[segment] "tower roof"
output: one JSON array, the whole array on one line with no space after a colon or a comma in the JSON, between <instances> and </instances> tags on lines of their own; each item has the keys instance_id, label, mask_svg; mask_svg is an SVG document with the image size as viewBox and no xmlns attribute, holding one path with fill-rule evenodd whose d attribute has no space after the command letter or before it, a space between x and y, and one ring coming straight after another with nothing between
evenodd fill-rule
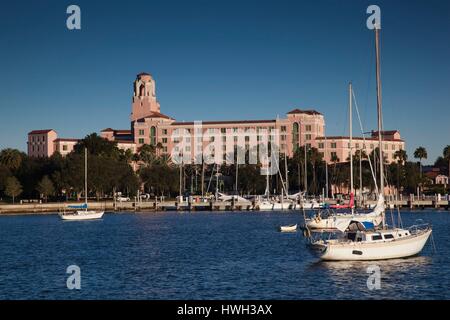
<instances>
[{"instance_id":1,"label":"tower roof","mask_svg":"<svg viewBox=\"0 0 450 320\"><path fill-rule=\"evenodd\" d=\"M317 111L312 109L310 110L301 110L297 108L288 112L287 114L300 114L317 115L321 115L323 114Z\"/></svg>"},{"instance_id":2,"label":"tower roof","mask_svg":"<svg viewBox=\"0 0 450 320\"><path fill-rule=\"evenodd\" d=\"M143 76L150 76L151 78L151 75L150 74L145 72L142 72L137 75L138 77Z\"/></svg>"}]
</instances>

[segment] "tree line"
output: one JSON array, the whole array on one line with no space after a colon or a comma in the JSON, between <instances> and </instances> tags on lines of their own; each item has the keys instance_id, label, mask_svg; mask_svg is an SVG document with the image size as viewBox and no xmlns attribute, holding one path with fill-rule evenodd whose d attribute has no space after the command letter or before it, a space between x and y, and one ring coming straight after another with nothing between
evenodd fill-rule
<instances>
[{"instance_id":1,"label":"tree line","mask_svg":"<svg viewBox=\"0 0 450 320\"><path fill-rule=\"evenodd\" d=\"M203 162L196 164L175 165L167 155L163 154L161 145L143 145L137 154L119 149L116 142L106 140L93 133L78 142L71 153L63 157L57 152L48 158L33 158L16 149L3 149L0 153L0 199L16 202L18 198L23 199L40 199L44 201L57 201L80 200L84 194L84 149L88 151L88 196L98 200L113 197L118 191L133 198L139 189L143 192L156 196L175 197L180 193L198 195L216 192L216 186L221 192L245 195L263 194L266 187L266 177L260 173L261 164L236 164L209 165ZM284 159L282 152L278 162L279 174L269 176L271 193L281 193L287 172L289 193L304 191L312 195L319 195L326 191L326 176L328 172L328 187L335 186L334 191L350 187L350 170L349 159L339 159L334 155L327 166L319 149L311 147L306 150L306 160L304 147L299 147L290 158ZM405 150L399 150L394 154L395 161L388 164L385 158L387 181L403 194L415 193L418 187L424 191L446 193L442 186L434 186L422 171L422 161L427 158L427 151L423 146L415 150L413 157L419 161L409 161ZM365 188L374 191L373 175L379 177L377 170L378 149L374 149L369 156L363 151L357 150L353 157L354 186L357 190L360 186L360 179ZM442 155L436 160L434 165L447 175L450 164L450 145L444 148ZM132 165L140 167L134 171Z\"/></svg>"}]
</instances>

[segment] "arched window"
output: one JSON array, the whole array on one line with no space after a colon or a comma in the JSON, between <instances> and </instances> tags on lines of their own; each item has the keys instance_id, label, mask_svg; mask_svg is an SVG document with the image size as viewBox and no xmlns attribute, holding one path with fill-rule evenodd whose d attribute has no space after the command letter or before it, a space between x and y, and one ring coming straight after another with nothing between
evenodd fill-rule
<instances>
[{"instance_id":1,"label":"arched window","mask_svg":"<svg viewBox=\"0 0 450 320\"><path fill-rule=\"evenodd\" d=\"M150 129L150 144L152 145L156 145L156 130L155 126L152 126Z\"/></svg>"},{"instance_id":2,"label":"arched window","mask_svg":"<svg viewBox=\"0 0 450 320\"><path fill-rule=\"evenodd\" d=\"M145 94L145 85L143 84L141 84L139 90L139 96L144 96Z\"/></svg>"},{"instance_id":3,"label":"arched window","mask_svg":"<svg viewBox=\"0 0 450 320\"><path fill-rule=\"evenodd\" d=\"M292 136L293 134L293 149L295 152L299 146L299 124L296 122L294 122L293 125Z\"/></svg>"}]
</instances>

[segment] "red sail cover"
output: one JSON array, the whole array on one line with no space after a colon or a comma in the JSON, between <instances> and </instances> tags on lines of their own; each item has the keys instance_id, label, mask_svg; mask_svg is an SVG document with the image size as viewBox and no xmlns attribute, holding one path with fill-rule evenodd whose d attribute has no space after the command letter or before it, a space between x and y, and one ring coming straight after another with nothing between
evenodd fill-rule
<instances>
[{"instance_id":1,"label":"red sail cover","mask_svg":"<svg viewBox=\"0 0 450 320\"><path fill-rule=\"evenodd\" d=\"M338 205L331 205L330 207L334 209L342 209L353 208L354 206L354 195L352 192L350 195L350 200L348 204Z\"/></svg>"}]
</instances>

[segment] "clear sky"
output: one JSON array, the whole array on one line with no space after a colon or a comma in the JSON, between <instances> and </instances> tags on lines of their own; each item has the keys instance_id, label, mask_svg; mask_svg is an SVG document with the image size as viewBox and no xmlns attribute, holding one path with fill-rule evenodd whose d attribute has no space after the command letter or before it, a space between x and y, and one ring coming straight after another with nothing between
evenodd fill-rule
<instances>
[{"instance_id":1,"label":"clear sky","mask_svg":"<svg viewBox=\"0 0 450 320\"><path fill-rule=\"evenodd\" d=\"M429 162L433 162L450 140L450 1L443 0L423 1L330 1L199 0L183 1L59 1L4 1L0 6L0 148L11 147L26 150L26 133L33 129L55 128L61 138L81 137L108 127L128 129L133 83L137 73L144 71L152 74L157 84L157 95L162 112L179 120L269 119L284 115L293 108L315 109L325 114L328 135L347 135L347 84L352 80L366 130L376 129L373 32L366 28L366 7L372 3L381 6L382 22L382 65L383 99L385 129L399 129L406 142L409 157L418 145L428 148ZM70 31L66 28L66 9L71 3L81 6L82 30Z\"/></svg>"}]
</instances>

